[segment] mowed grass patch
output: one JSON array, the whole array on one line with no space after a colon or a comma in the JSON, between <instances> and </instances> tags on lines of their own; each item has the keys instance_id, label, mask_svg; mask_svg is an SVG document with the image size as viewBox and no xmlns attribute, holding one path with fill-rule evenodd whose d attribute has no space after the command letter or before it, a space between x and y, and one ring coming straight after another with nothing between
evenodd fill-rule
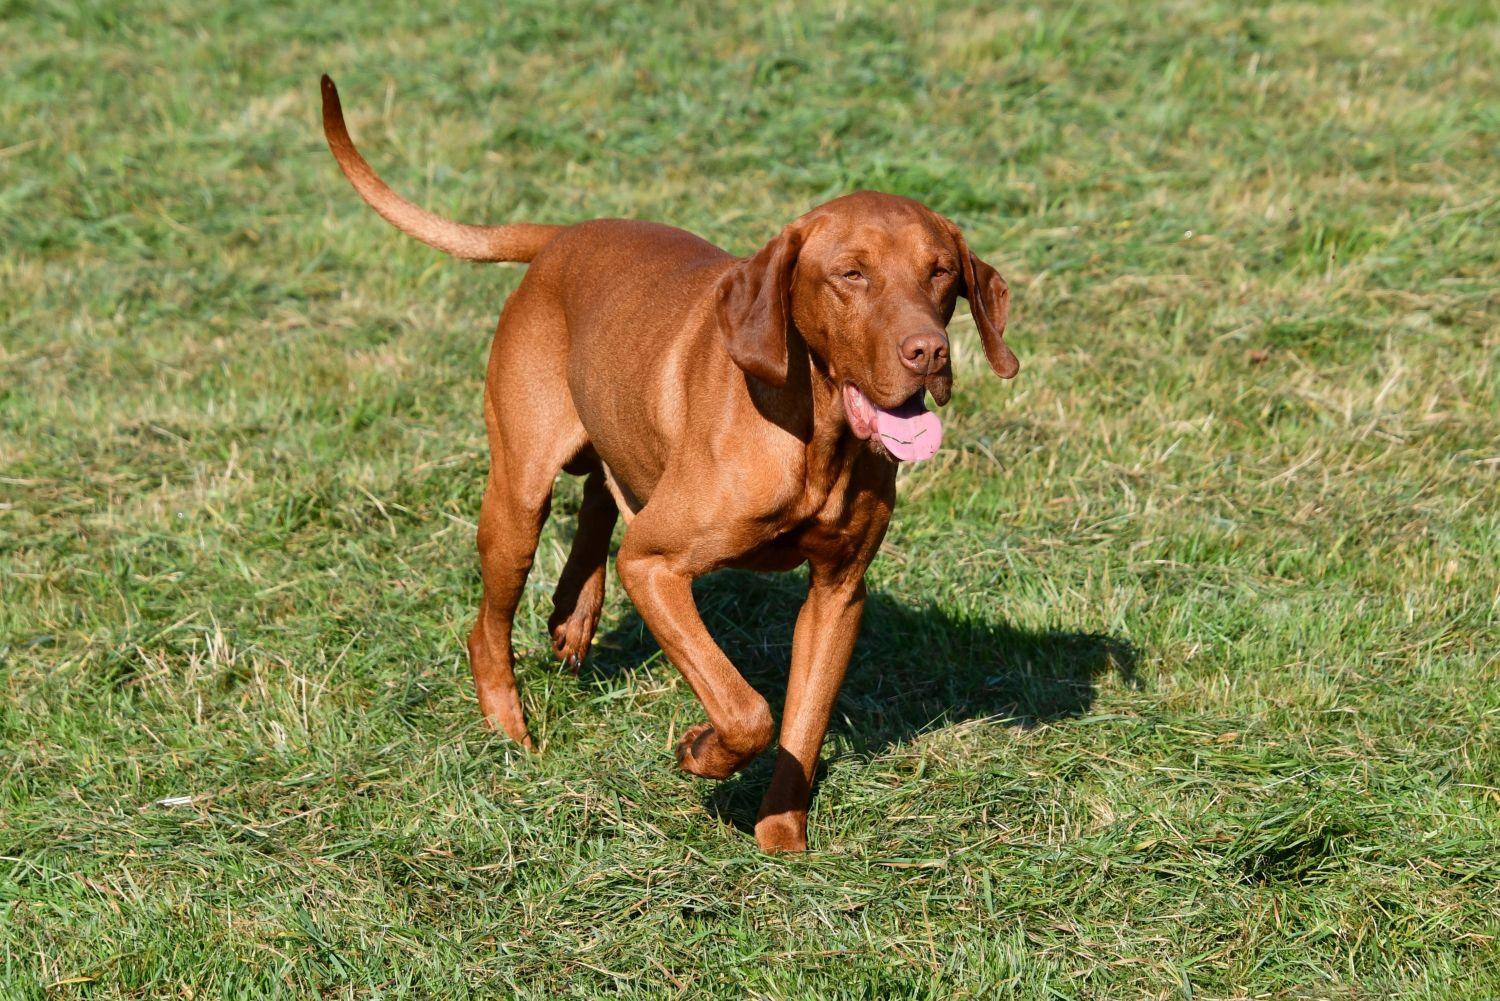
<instances>
[{"instance_id":1,"label":"mowed grass patch","mask_svg":"<svg viewBox=\"0 0 1500 1001\"><path fill-rule=\"evenodd\" d=\"M0 984L6 997L329 996L1184 997L1491 997L1500 992L1500 763L1496 737L1500 592L1499 25L1490 5L1112 5L596 4L235 6L165 2L9 5L0 17L0 814ZM487 339L518 269L461 266L401 237L367 212L337 173L317 130L317 76L337 78L360 147L400 191L464 220L652 217L748 253L812 204L860 186L911 195L952 216L1011 281L1018 380L993 381L965 316L954 321L959 379L940 456L906 471L855 662L836 711L804 858L761 857L748 835L769 762L719 785L681 775L669 749L702 712L612 582L593 662L576 678L555 671L543 630L580 492L564 477L517 622L526 702L543 753L529 756L479 727L462 650L479 591L471 538L487 463L479 399ZM698 585L703 614L734 660L779 706L802 578L723 574Z\"/></svg>"}]
</instances>

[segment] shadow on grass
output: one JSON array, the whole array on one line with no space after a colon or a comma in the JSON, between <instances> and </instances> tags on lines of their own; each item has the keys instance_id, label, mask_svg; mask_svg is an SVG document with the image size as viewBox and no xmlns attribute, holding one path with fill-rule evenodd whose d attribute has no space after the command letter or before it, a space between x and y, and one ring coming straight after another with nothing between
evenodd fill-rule
<instances>
[{"instance_id":1,"label":"shadow on grass","mask_svg":"<svg viewBox=\"0 0 1500 1001\"><path fill-rule=\"evenodd\" d=\"M891 594L870 592L860 636L830 727L853 755L874 755L924 733L968 720L990 718L1026 728L1087 713L1093 702L1098 678L1114 671L1128 684L1136 684L1137 650L1127 640L1104 634L1054 629L1030 630L987 618L956 616L934 607L913 605ZM779 575L726 571L699 580L693 587L703 620L730 659L779 714L785 696L793 629L806 589L805 573ZM725 821L750 831L760 797L768 785L775 753L767 753L742 773L705 788L705 807ZM659 649L633 607L621 622L597 639L583 675L603 678L639 664Z\"/></svg>"}]
</instances>

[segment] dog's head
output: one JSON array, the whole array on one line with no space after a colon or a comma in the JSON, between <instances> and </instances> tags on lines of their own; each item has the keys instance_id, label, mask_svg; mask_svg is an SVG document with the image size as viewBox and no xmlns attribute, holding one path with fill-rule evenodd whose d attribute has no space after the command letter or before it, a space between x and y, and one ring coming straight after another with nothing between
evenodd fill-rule
<instances>
[{"instance_id":1,"label":"dog's head","mask_svg":"<svg viewBox=\"0 0 1500 1001\"><path fill-rule=\"evenodd\" d=\"M717 288L717 316L731 356L746 373L776 387L788 381L788 337L793 328L842 391L845 412L852 432L897 459L928 458L936 449L942 426L924 405L927 392L939 406L949 402L953 380L946 330L959 296L967 298L991 368L1002 378L1013 378L1020 365L1004 339L1009 299L1008 285L995 269L973 254L956 225L911 199L863 191L824 204L795 221L756 254L732 267Z\"/></svg>"}]
</instances>

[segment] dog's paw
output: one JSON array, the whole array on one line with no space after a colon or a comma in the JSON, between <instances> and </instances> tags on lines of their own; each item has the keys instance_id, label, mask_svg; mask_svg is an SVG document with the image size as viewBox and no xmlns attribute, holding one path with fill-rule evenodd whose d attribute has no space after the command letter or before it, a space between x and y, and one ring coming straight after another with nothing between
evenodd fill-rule
<instances>
[{"instance_id":1,"label":"dog's paw","mask_svg":"<svg viewBox=\"0 0 1500 1001\"><path fill-rule=\"evenodd\" d=\"M598 610L590 611L580 608L567 618L550 622L549 626L553 651L565 667L576 675L586 658L599 620Z\"/></svg>"},{"instance_id":2,"label":"dog's paw","mask_svg":"<svg viewBox=\"0 0 1500 1001\"><path fill-rule=\"evenodd\" d=\"M806 813L786 812L762 817L756 822L755 836L758 845L765 853L802 852L807 849L806 832Z\"/></svg>"},{"instance_id":3,"label":"dog's paw","mask_svg":"<svg viewBox=\"0 0 1500 1001\"><path fill-rule=\"evenodd\" d=\"M690 728L679 741L676 753L678 766L691 774L710 779L726 779L748 763L754 756L735 754L724 747L715 728L711 724L701 723Z\"/></svg>"},{"instance_id":4,"label":"dog's paw","mask_svg":"<svg viewBox=\"0 0 1500 1001\"><path fill-rule=\"evenodd\" d=\"M534 751L535 746L518 701L492 699L487 700L481 693L480 700L484 723L487 728L503 732L528 751Z\"/></svg>"}]
</instances>

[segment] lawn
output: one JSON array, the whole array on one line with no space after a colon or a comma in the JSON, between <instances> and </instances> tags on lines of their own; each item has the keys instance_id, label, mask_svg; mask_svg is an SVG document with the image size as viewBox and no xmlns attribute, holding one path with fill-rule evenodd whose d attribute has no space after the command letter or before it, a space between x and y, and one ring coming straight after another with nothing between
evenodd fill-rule
<instances>
[{"instance_id":1,"label":"lawn","mask_svg":"<svg viewBox=\"0 0 1500 1001\"><path fill-rule=\"evenodd\" d=\"M928 4L497 3L299 5L7 1L0 20L0 997L205 997L1316 998L1493 998L1500 990L1500 14L1493 4ZM479 396L490 330L519 268L459 264L397 234L364 208L336 170L318 130L318 74L337 79L360 148L401 192L465 221L656 218L748 254L812 204L863 186L915 196L955 219L1012 284L1017 381L991 378L967 315L954 320L958 378L939 457L903 471L892 532L871 572L871 608L827 746L806 856L763 857L747 834L770 762L719 785L680 774L669 749L702 711L638 620L615 578L592 660L577 678L555 668L543 628L581 491L564 476L517 623L524 697L541 753L529 755L480 727L462 646L480 594L472 535L487 463ZM723 574L699 584L705 620L778 708L803 577Z\"/></svg>"}]
</instances>

